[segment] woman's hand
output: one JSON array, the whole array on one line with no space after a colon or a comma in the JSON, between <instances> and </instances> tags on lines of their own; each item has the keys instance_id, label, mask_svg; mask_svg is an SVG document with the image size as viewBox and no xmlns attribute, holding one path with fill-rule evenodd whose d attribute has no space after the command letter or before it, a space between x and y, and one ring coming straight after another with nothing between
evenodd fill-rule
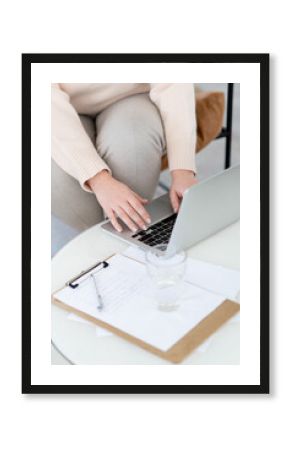
<instances>
[{"instance_id":1,"label":"woman's hand","mask_svg":"<svg viewBox=\"0 0 290 450\"><path fill-rule=\"evenodd\" d=\"M146 229L146 223L150 225L150 217L143 205L147 203L148 201L130 189L129 187L113 178L107 170L103 170L88 181L88 184L95 194L100 204L114 227L119 233L122 229L117 217L121 218L123 222L127 225L129 229L135 232L139 229Z\"/></svg>"},{"instance_id":2,"label":"woman's hand","mask_svg":"<svg viewBox=\"0 0 290 450\"><path fill-rule=\"evenodd\" d=\"M189 170L184 170L178 169L180 170L175 170L171 171L172 182L170 190L170 198L173 209L176 212L178 212L180 206L181 200L185 191L193 185L198 183L194 177L194 173Z\"/></svg>"}]
</instances>

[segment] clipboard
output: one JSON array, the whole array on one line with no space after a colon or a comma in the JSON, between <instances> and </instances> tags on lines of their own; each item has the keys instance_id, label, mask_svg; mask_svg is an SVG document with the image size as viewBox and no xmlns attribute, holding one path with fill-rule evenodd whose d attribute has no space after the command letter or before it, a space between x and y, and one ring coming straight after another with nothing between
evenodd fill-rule
<instances>
[{"instance_id":1,"label":"clipboard","mask_svg":"<svg viewBox=\"0 0 290 450\"><path fill-rule=\"evenodd\" d=\"M97 263L74 277L70 280L66 282L64 286L56 291L52 295L52 303L69 312L74 313L88 321L107 330L125 340L146 350L163 359L176 364L181 363L186 357L240 310L240 304L234 301L226 299L215 309L210 314L204 318L170 348L166 351L163 351L134 336L127 333L122 330L111 325L63 302L56 297L58 292L62 290L64 287L69 286L73 289L77 287L77 281L88 274L94 269L105 270L109 265L109 259L115 255L112 255L106 259ZM134 260L139 263L141 261Z\"/></svg>"}]
</instances>

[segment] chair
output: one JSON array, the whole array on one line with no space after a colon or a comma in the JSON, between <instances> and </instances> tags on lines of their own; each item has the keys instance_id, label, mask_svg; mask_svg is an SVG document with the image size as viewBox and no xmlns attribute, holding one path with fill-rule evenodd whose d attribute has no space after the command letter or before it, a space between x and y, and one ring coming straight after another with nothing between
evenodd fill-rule
<instances>
[{"instance_id":1,"label":"chair","mask_svg":"<svg viewBox=\"0 0 290 450\"><path fill-rule=\"evenodd\" d=\"M227 102L226 123L226 127L223 127L220 133L215 139L224 138L226 139L225 152L225 169L229 168L231 164L231 152L232 130L233 100L234 84L235 83L228 83L227 88Z\"/></svg>"}]
</instances>

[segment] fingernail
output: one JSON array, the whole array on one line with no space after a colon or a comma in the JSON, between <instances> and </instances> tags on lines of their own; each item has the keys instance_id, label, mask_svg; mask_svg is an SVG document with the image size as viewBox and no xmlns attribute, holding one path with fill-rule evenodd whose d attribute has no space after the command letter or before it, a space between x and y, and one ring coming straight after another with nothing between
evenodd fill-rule
<instances>
[{"instance_id":1,"label":"fingernail","mask_svg":"<svg viewBox=\"0 0 290 450\"><path fill-rule=\"evenodd\" d=\"M122 228L120 227L118 227L117 230L118 232L122 232Z\"/></svg>"},{"instance_id":2,"label":"fingernail","mask_svg":"<svg viewBox=\"0 0 290 450\"><path fill-rule=\"evenodd\" d=\"M146 230L147 229L146 225L144 225L142 226L143 230Z\"/></svg>"},{"instance_id":3,"label":"fingernail","mask_svg":"<svg viewBox=\"0 0 290 450\"><path fill-rule=\"evenodd\" d=\"M150 218L147 218L146 221L149 225L151 222Z\"/></svg>"},{"instance_id":4,"label":"fingernail","mask_svg":"<svg viewBox=\"0 0 290 450\"><path fill-rule=\"evenodd\" d=\"M137 228L133 228L133 232L137 232L139 230Z\"/></svg>"}]
</instances>

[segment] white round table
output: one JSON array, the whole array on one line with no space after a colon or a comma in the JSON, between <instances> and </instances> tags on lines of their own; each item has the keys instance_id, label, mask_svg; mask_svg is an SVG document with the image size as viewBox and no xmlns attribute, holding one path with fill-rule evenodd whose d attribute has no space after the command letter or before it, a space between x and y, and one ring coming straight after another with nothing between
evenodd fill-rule
<instances>
[{"instance_id":1,"label":"white round table","mask_svg":"<svg viewBox=\"0 0 290 450\"><path fill-rule=\"evenodd\" d=\"M169 364L170 363L114 335L104 336L97 336L95 325L71 320L67 317L69 313L52 303L52 342L68 361L76 365L89 364ZM52 260L52 292L62 287L66 281L99 260L104 259L113 254L124 250L128 244L106 234L100 228L99 224L82 233L64 247ZM204 352L197 349L183 361L183 364L239 364L240 335L239 320L230 320L225 324L213 335L209 339L209 343L205 347ZM191 248L188 252L189 256L201 260L218 264L234 269L239 269L239 221L213 236Z\"/></svg>"}]
</instances>

